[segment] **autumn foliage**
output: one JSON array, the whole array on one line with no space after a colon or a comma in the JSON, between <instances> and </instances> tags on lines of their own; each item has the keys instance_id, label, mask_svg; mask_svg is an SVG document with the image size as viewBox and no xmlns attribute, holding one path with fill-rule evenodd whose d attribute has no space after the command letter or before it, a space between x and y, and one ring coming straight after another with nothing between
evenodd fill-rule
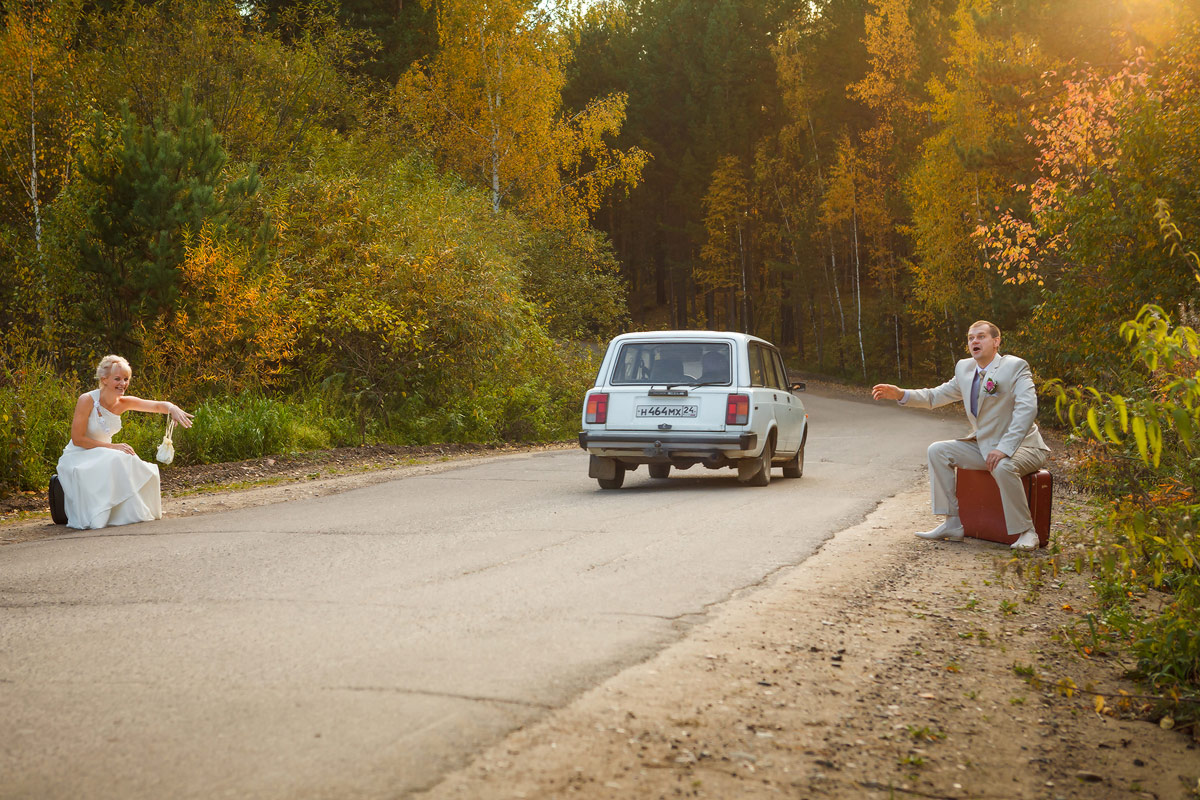
<instances>
[{"instance_id":1,"label":"autumn foliage","mask_svg":"<svg viewBox=\"0 0 1200 800\"><path fill-rule=\"evenodd\" d=\"M992 318L1041 373L1117 391L1132 378L1117 330L1147 302L1171 311L1197 291L1170 262L1154 220L1155 202L1166 202L1183 237L1195 236L1199 151L1197 12L1184 0L851 0L765 4L741 0L610 0L581 7L516 0L341 6L203 0L184 4L9 3L0 40L0 258L0 317L8 350L77 385L96 353L125 349L141 377L188 398L258 390L278 399L329 393L359 436L498 436L520 429L518 396L552 398L559 422L533 425L540 435L570 433L572 393L587 370L571 340L600 339L626 326L723 327L756 332L785 346L797 368L908 384L943 374L961 353L962 327L980 317Z\"/></svg>"},{"instance_id":2,"label":"autumn foliage","mask_svg":"<svg viewBox=\"0 0 1200 800\"><path fill-rule=\"evenodd\" d=\"M0 488L42 488L64 442L63 402L87 387L98 355L116 350L130 357L141 393L164 394L205 410L179 460L257 456L262 450L380 441L535 439L568 435L591 357L570 338L608 336L626 317L624 291L610 244L589 222L606 197L635 188L647 157L638 149L611 146L625 119L621 93L600 94L571 109L561 99L570 52L567 34L532 6L494 4L485 20L471 4L444 4L437 15L411 14L441 46L382 86L374 57L385 40L321 4L200 2L183 4L7 3L0 40L0 249L1 439L12 454L0 475ZM129 441L146 445L151 435L130 424Z\"/></svg>"}]
</instances>

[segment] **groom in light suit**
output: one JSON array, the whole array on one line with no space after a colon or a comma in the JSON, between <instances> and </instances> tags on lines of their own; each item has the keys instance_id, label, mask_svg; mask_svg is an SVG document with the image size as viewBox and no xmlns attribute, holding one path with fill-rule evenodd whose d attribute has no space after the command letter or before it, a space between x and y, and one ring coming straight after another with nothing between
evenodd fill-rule
<instances>
[{"instance_id":1,"label":"groom in light suit","mask_svg":"<svg viewBox=\"0 0 1200 800\"><path fill-rule=\"evenodd\" d=\"M965 535L958 513L955 469L989 469L999 488L1008 534L1020 536L1011 546L1014 550L1033 550L1039 545L1021 478L1045 466L1049 451L1036 425L1037 397L1029 365L1019 357L998 354L1001 340L999 328L988 321L977 321L968 329L967 344L971 357L957 362L954 378L935 388L909 390L885 383L872 387L873 399L894 399L903 405L932 409L961 399L973 431L964 438L933 443L928 450L933 513L947 517L943 523L932 530L916 533L920 538L961 541Z\"/></svg>"}]
</instances>

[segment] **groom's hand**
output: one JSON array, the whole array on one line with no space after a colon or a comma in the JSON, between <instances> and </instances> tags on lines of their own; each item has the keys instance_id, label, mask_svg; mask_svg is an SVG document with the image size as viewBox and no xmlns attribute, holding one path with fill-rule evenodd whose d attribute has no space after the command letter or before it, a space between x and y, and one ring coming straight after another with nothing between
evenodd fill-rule
<instances>
[{"instance_id":1,"label":"groom's hand","mask_svg":"<svg viewBox=\"0 0 1200 800\"><path fill-rule=\"evenodd\" d=\"M872 389L872 396L874 400L886 399L899 401L904 395L904 390L894 385L888 384L877 384Z\"/></svg>"},{"instance_id":2,"label":"groom's hand","mask_svg":"<svg viewBox=\"0 0 1200 800\"><path fill-rule=\"evenodd\" d=\"M1009 457L1007 454L995 448L994 450L990 451L986 458L986 464L989 472L994 471L999 464L1001 460Z\"/></svg>"}]
</instances>

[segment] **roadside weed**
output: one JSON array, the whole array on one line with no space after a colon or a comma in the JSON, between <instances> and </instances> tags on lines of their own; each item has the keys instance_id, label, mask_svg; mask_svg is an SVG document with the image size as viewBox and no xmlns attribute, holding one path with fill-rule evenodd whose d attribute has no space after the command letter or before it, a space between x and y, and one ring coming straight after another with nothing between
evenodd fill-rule
<instances>
[{"instance_id":1,"label":"roadside weed","mask_svg":"<svg viewBox=\"0 0 1200 800\"><path fill-rule=\"evenodd\" d=\"M915 741L939 742L946 738L946 734L938 729L925 726L908 725L906 728L908 735Z\"/></svg>"}]
</instances>

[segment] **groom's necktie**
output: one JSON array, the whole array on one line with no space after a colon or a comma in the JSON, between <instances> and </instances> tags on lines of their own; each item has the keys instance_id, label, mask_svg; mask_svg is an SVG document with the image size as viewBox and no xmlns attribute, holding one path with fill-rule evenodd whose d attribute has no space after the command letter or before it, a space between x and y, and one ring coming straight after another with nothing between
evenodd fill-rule
<instances>
[{"instance_id":1,"label":"groom's necktie","mask_svg":"<svg viewBox=\"0 0 1200 800\"><path fill-rule=\"evenodd\" d=\"M976 369L970 395L970 405L972 417L977 415L979 392L981 382L983 373L980 370Z\"/></svg>"}]
</instances>

